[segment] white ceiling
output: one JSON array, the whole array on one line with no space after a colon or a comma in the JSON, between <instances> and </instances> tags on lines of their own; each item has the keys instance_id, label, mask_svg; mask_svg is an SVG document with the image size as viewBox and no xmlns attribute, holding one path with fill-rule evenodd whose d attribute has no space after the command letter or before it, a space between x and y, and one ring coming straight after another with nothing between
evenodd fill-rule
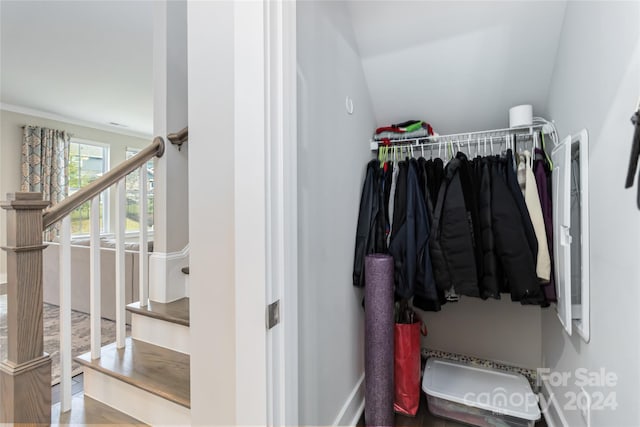
<instances>
[{"instance_id":1,"label":"white ceiling","mask_svg":"<svg viewBox=\"0 0 640 427\"><path fill-rule=\"evenodd\" d=\"M153 29L152 2L144 1L13 1L1 0L0 5L0 102L104 125L114 122L124 125L128 131L148 135L152 133L153 116L152 93L152 51Z\"/></svg>"},{"instance_id":2,"label":"white ceiling","mask_svg":"<svg viewBox=\"0 0 640 427\"><path fill-rule=\"evenodd\" d=\"M377 121L381 125L417 118L426 119L441 133L508 126L508 109L515 104L532 103L536 114L543 116L566 5L566 1L471 1L353 1L349 5L355 34ZM0 5L1 22L0 69L0 102L20 106L105 125L114 122L126 125L128 130L148 135L152 134L152 1L13 1L1 0Z\"/></svg>"},{"instance_id":3,"label":"white ceiling","mask_svg":"<svg viewBox=\"0 0 640 427\"><path fill-rule=\"evenodd\" d=\"M349 5L355 34L378 125L401 122L410 119L426 119L441 133L449 133L508 127L508 109L512 106L525 103L534 105L534 115L544 115L549 87L566 5L565 1L500 1L496 2L476 1L468 2L446 1L350 1Z\"/></svg>"}]
</instances>

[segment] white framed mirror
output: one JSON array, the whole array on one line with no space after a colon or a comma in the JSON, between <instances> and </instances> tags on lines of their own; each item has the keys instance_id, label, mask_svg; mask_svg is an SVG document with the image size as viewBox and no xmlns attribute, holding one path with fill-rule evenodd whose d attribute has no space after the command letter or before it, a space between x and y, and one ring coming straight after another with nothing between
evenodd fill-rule
<instances>
[{"instance_id":1,"label":"white framed mirror","mask_svg":"<svg viewBox=\"0 0 640 427\"><path fill-rule=\"evenodd\" d=\"M584 129L578 133L567 137L553 150L552 157L554 164L552 176L553 188L554 250L555 274L558 297L557 311L560 321L570 336L574 328L586 343L590 337L589 222L588 160L589 160L588 131Z\"/></svg>"},{"instance_id":2,"label":"white framed mirror","mask_svg":"<svg viewBox=\"0 0 640 427\"><path fill-rule=\"evenodd\" d=\"M584 129L571 137L571 231L572 241L571 282L572 320L578 334L588 343L590 338L590 305L589 246L589 214L588 167L589 149L587 129Z\"/></svg>"}]
</instances>

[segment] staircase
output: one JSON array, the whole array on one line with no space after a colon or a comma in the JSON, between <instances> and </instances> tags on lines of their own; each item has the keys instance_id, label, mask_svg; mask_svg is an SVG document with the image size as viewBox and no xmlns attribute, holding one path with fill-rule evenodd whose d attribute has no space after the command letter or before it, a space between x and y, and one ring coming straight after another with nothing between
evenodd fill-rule
<instances>
[{"instance_id":1,"label":"staircase","mask_svg":"<svg viewBox=\"0 0 640 427\"><path fill-rule=\"evenodd\" d=\"M162 156L165 148L164 140L157 136L149 146L56 205L45 210L50 202L42 201L42 193L11 193L0 206L7 211L7 259L8 273L7 288L8 300L17 302L7 307L7 344L6 359L0 362L0 423L50 424L52 420L51 393L51 357L43 351L42 251L46 246L42 240L43 230L61 220L60 233L60 403L55 406L56 421L74 420L73 406L83 406L106 414L102 419L130 419L152 425L189 425L191 421L190 401L189 298L163 304L149 300L147 253L147 228L141 226L140 235L139 302L125 306L125 224L126 212L125 177L135 172L139 177L139 201L140 223L146 224L147 200L147 161ZM76 358L84 367L84 394L87 399L73 398L71 388L71 298L70 213L85 202L90 202L90 333L91 351ZM101 347L101 313L100 222L99 195L112 186L116 192L115 275L116 342ZM125 324L128 311L131 316L131 336L127 337ZM183 143L187 134L185 129L178 137Z\"/></svg>"},{"instance_id":2,"label":"staircase","mask_svg":"<svg viewBox=\"0 0 640 427\"><path fill-rule=\"evenodd\" d=\"M90 351L75 360L84 366L84 394L115 409L150 425L169 424L190 425L190 359L188 351L189 335L189 301L187 297L173 302L165 304L150 301L146 307L141 307L139 302L127 305L127 311L131 313L132 321L131 337L127 339L124 348L118 349L115 343L101 347L101 358L92 360Z\"/></svg>"}]
</instances>

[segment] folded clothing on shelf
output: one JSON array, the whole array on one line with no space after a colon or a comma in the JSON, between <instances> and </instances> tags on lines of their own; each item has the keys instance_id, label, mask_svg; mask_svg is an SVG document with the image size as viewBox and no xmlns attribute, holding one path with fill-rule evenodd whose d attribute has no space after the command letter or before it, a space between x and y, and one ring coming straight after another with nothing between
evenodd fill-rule
<instances>
[{"instance_id":1,"label":"folded clothing on shelf","mask_svg":"<svg viewBox=\"0 0 640 427\"><path fill-rule=\"evenodd\" d=\"M418 120L410 120L405 122L377 128L372 139L379 141L399 139L409 139L430 136L434 134L433 129L429 123Z\"/></svg>"}]
</instances>

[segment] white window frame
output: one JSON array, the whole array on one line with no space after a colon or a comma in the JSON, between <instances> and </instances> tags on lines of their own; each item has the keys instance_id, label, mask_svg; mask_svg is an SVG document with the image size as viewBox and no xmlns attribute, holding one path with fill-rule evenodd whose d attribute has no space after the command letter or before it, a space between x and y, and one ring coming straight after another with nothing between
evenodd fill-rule
<instances>
[{"instance_id":1,"label":"white window frame","mask_svg":"<svg viewBox=\"0 0 640 427\"><path fill-rule=\"evenodd\" d=\"M127 160L127 153L130 151L135 153L134 155L139 153L143 148L125 146L125 160ZM125 230L125 236L128 238L140 235L139 234L139 231L129 231ZM147 233L148 237L151 239L153 238L155 227L155 221L154 223L154 228L150 230L148 228ZM155 195L155 181L154 186L152 190L147 192L147 198L150 193ZM148 162L153 161L152 159L145 163L146 166Z\"/></svg>"},{"instance_id":2,"label":"white window frame","mask_svg":"<svg viewBox=\"0 0 640 427\"><path fill-rule=\"evenodd\" d=\"M110 162L110 154L111 147L109 143L100 142L96 141L73 137L70 138L70 143L73 143L98 147L103 148L104 167L103 174L109 171L111 167ZM101 232L101 236L103 236L110 233L110 189L106 189L104 192L102 212L104 229ZM74 237L85 237L90 235L86 233L71 234Z\"/></svg>"}]
</instances>

